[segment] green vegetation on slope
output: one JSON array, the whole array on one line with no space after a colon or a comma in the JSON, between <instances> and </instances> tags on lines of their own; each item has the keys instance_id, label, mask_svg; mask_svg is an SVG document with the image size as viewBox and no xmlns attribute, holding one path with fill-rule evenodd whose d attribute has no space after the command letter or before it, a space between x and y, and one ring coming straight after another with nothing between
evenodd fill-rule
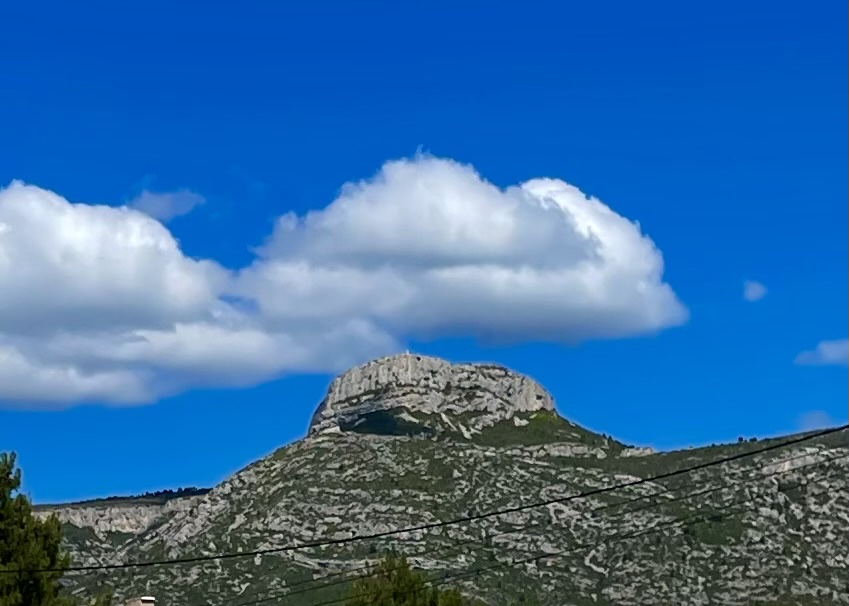
<instances>
[{"instance_id":1,"label":"green vegetation on slope","mask_svg":"<svg viewBox=\"0 0 849 606\"><path fill-rule=\"evenodd\" d=\"M578 444L590 448L602 448L611 449L617 452L624 449L624 445L606 436L594 433L568 421L554 411L544 410L525 414L518 414L514 417L527 424L518 426L513 419L505 420L485 429L479 434L474 435L472 439L475 443L486 446L529 446L562 443Z\"/></svg>"},{"instance_id":2,"label":"green vegetation on slope","mask_svg":"<svg viewBox=\"0 0 849 606\"><path fill-rule=\"evenodd\" d=\"M434 433L432 429L401 417L398 411L392 410L378 410L365 414L353 421L340 421L340 429L356 433L366 433L379 435L402 436L430 436Z\"/></svg>"},{"instance_id":3,"label":"green vegetation on slope","mask_svg":"<svg viewBox=\"0 0 849 606\"><path fill-rule=\"evenodd\" d=\"M508 566L457 582L463 592L493 606L528 604L534 593L545 602L578 606L611 606L639 595L642 604L661 606L694 602L696 593L716 603L731 603L745 592L747 606L783 598L769 606L822 606L840 603L835 565L845 547L846 476L835 467L830 479L813 470L757 481L763 466L827 446L847 448L847 433L810 441L789 451L776 451L639 487L570 501L554 516L544 508L428 532L300 551L297 560L272 555L187 566L157 567L117 580L114 575L73 575L74 590L94 589L112 583L123 598L149 592L180 604L236 605L250 596L284 595L297 584L299 592L283 599L288 606L308 606L352 596L348 583L324 585L320 578L368 563L380 552L405 554L433 580L556 549L568 552L534 567ZM468 437L453 432L438 415L393 409L399 420L436 429L436 439L411 436L389 424L390 432L345 432L291 445L239 472L228 490L216 491L205 499L205 513L188 506L163 513L162 528L134 537L121 557L146 560L242 551L419 525L589 491L673 471L784 442L793 437L644 455L634 452L618 457L619 443L576 426L552 413L520 413L521 422L499 427L488 438L502 446L482 445L478 439L492 428ZM702 522L625 541L610 540L602 549L568 551L570 546L595 542L618 533L643 530L678 518L691 519L700 513ZM104 553L102 544L90 547L85 530L70 528L69 548L91 557ZM721 515L712 511L727 506L730 499L758 500L759 507L742 516ZM166 541L199 516L205 529L184 539L176 554ZM728 481L735 485L691 500L664 500L697 489L722 487ZM592 515L590 511L619 501L622 505ZM809 481L796 490L779 493L779 488L799 485L805 476ZM632 503L632 499L656 493L660 496ZM663 488L677 493L662 497Z\"/></svg>"},{"instance_id":4,"label":"green vegetation on slope","mask_svg":"<svg viewBox=\"0 0 849 606\"><path fill-rule=\"evenodd\" d=\"M354 582L346 606L470 606L482 604L465 599L457 589L442 589L429 585L427 576L423 572L413 571L403 557L390 556L384 559L366 575Z\"/></svg>"},{"instance_id":5,"label":"green vegetation on slope","mask_svg":"<svg viewBox=\"0 0 849 606\"><path fill-rule=\"evenodd\" d=\"M65 570L70 564L70 558L60 550L62 531L59 521L53 516L41 521L34 516L32 507L28 499L19 492L21 481L20 469L16 468L16 458L14 454L0 453L0 606L72 606L75 602L71 599L61 595L60 579L63 572L37 572L43 569ZM110 601L107 595L95 601L95 606L106 606Z\"/></svg>"}]
</instances>

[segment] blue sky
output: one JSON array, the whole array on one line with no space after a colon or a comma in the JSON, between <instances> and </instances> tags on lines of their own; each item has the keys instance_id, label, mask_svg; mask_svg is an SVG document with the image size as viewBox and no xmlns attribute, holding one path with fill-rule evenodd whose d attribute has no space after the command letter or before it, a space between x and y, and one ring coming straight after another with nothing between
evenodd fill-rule
<instances>
[{"instance_id":1,"label":"blue sky","mask_svg":"<svg viewBox=\"0 0 849 606\"><path fill-rule=\"evenodd\" d=\"M0 242L0 359L7 369L0 386L0 449L18 451L27 490L37 502L57 501L191 485L208 485L302 434L336 366L396 347L406 347L456 360L493 360L534 376L552 391L562 415L627 442L666 448L776 434L847 419L847 74L846 4L819 2L678 3L428 2L426 7L397 2L167 3L154 0L145 3L51 2L5 7L0 42L0 185ZM655 250L635 231L610 232L600 240L634 263L605 269L600 295L568 279L536 280L548 266L577 262L592 251L559 211L543 210L537 190L509 188L537 178L562 179L638 225ZM491 272L468 274L480 291L440 290L422 268L463 261L479 273L485 265L532 272L521 294L497 286ZM293 260L351 262L350 283L279 264ZM175 322L194 327L201 315L220 329L231 317L239 335L170 334ZM137 211L90 212L67 202L131 207ZM126 339L142 329L158 347L153 354ZM498 240L504 216L524 239ZM310 221L277 221L280 216L325 210ZM428 305L400 301L404 293L421 293ZM400 260L397 240L414 243L409 257ZM565 205L582 203L564 188ZM652 272L661 253L663 276Z\"/></svg>"}]
</instances>

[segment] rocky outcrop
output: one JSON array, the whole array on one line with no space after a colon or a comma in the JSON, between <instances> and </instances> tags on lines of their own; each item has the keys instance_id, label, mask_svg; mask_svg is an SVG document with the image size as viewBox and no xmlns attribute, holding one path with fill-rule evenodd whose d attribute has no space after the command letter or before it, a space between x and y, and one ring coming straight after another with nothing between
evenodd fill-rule
<instances>
[{"instance_id":1,"label":"rocky outcrop","mask_svg":"<svg viewBox=\"0 0 849 606\"><path fill-rule=\"evenodd\" d=\"M401 408L408 413L463 418L467 427L473 431L513 418L515 414L554 409L553 401L549 393L534 380L500 366L485 364L453 364L440 358L411 354L403 354L379 359L347 371L332 382L325 397L314 414L309 430L310 436L340 431L341 427L355 423L358 418L375 411Z\"/></svg>"},{"instance_id":2,"label":"rocky outcrop","mask_svg":"<svg viewBox=\"0 0 849 606\"><path fill-rule=\"evenodd\" d=\"M650 447L633 447L624 449L620 454L620 456L625 457L635 457L646 456L651 455L655 453L654 449Z\"/></svg>"},{"instance_id":3,"label":"rocky outcrop","mask_svg":"<svg viewBox=\"0 0 849 606\"><path fill-rule=\"evenodd\" d=\"M845 434L730 464L703 469L677 482L653 482L606 494L422 532L413 532L352 546L274 552L258 556L139 569L129 576L69 575L73 589L94 593L108 583L120 598L156 590L175 604L226 606L260 600L305 606L326 602L322 595L295 584L342 570L359 571L381 553L395 551L438 577L490 568L503 561L505 569L473 576L456 585L492 606L512 606L528 598L568 606L667 606L671 604L746 606L849 606L844 580L849 546L849 493L846 482L849 445ZM472 441L415 440L344 432L329 439L302 440L247 467L205 495L191 509L176 511L165 521L115 547L66 534L77 564L202 557L214 554L244 552L367 535L541 501L566 497L705 462L752 447L749 443L640 456L591 456L559 446L520 448L482 446ZM531 567L508 565L529 555L551 553L552 557ZM686 528L675 524L696 519L704 521ZM831 459L825 466L808 466Z\"/></svg>"},{"instance_id":4,"label":"rocky outcrop","mask_svg":"<svg viewBox=\"0 0 849 606\"><path fill-rule=\"evenodd\" d=\"M202 498L200 497L183 497L160 503L147 504L131 503L109 505L105 503L100 506L75 505L42 507L36 511L36 515L43 518L55 514L61 522L79 528L90 528L97 537L103 539L114 533L137 535L142 533L179 511L188 510Z\"/></svg>"},{"instance_id":5,"label":"rocky outcrop","mask_svg":"<svg viewBox=\"0 0 849 606\"><path fill-rule=\"evenodd\" d=\"M202 496L176 498L162 504L103 501L41 510L40 516L54 511L65 523L65 546L79 565L183 559L179 564L141 566L127 574L68 574L68 590L92 595L112 586L118 599L151 593L167 596L168 604L213 605L280 603L295 606L335 603L348 592L331 574L346 570L360 573L383 553L398 552L436 579L464 573L467 577L449 583L492 606L513 606L520 603L556 603L565 606L667 606L671 604L743 606L849 606L845 572L849 561L849 436L846 431L718 465L700 465L783 441L747 442L659 453L643 448L630 448L559 417L547 392L533 380L499 366L476 364L453 365L441 359L407 354L383 359L355 368L334 380L313 419L307 439L297 441L244 468ZM448 428L440 440L388 432L351 430L357 421L380 419ZM376 534L497 510L507 512L470 521L376 538ZM371 535L370 540L316 547L314 543ZM686 476L656 481L653 477L693 466ZM549 554L534 563L518 564L532 554ZM321 578L336 588L308 585ZM597 491L624 484L613 493Z\"/></svg>"}]
</instances>

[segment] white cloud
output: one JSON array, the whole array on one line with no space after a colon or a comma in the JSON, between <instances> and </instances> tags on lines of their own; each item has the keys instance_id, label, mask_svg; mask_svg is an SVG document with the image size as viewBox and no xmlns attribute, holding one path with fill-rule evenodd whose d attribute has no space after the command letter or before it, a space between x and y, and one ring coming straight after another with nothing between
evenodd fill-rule
<instances>
[{"instance_id":1,"label":"white cloud","mask_svg":"<svg viewBox=\"0 0 849 606\"><path fill-rule=\"evenodd\" d=\"M201 195L186 189L169 192L154 192L145 190L138 196L129 202L127 206L134 208L158 220L167 222L173 218L187 214L196 207L205 203L205 198Z\"/></svg>"},{"instance_id":2,"label":"white cloud","mask_svg":"<svg viewBox=\"0 0 849 606\"><path fill-rule=\"evenodd\" d=\"M289 213L280 218L256 262L238 275L239 293L255 299L268 319L279 322L318 321L354 316L401 336L472 335L485 338L577 342L585 339L627 337L656 331L686 322L687 312L663 277L663 258L653 242L635 224L561 180L537 179L502 190L483 180L470 166L420 155L414 159L386 163L376 178L344 187L339 197L328 207L299 218Z\"/></svg>"},{"instance_id":3,"label":"white cloud","mask_svg":"<svg viewBox=\"0 0 849 606\"><path fill-rule=\"evenodd\" d=\"M173 322L198 317L216 297L228 276L217 264L207 261L194 261L183 256L170 232L160 223L132 209L69 203L54 193L16 182L0 192L0 324L0 334L49 334L58 330L73 331L89 328L110 329L144 326L164 326Z\"/></svg>"},{"instance_id":4,"label":"white cloud","mask_svg":"<svg viewBox=\"0 0 849 606\"><path fill-rule=\"evenodd\" d=\"M86 371L73 364L48 364L44 360L30 359L13 347L0 344L0 402L5 401L13 405L22 403L32 406L54 406L61 403L71 403L79 401L104 401L114 403L134 403L148 400L151 395L144 384L145 377L139 373L127 370L116 370Z\"/></svg>"},{"instance_id":5,"label":"white cloud","mask_svg":"<svg viewBox=\"0 0 849 606\"><path fill-rule=\"evenodd\" d=\"M163 224L136 209L74 204L38 187L15 183L0 191L0 402L20 406L55 406L84 401L124 404L146 402L193 387L251 385L288 372L336 371L378 355L395 352L412 336L470 336L499 340L542 340L567 342L648 334L686 322L687 312L663 277L662 254L635 224L571 186L558 180L538 179L502 190L481 179L469 166L420 155L414 159L387 163L374 179L346 186L331 205L302 217L283 215L250 267L230 271L213 261L187 258Z\"/></svg>"},{"instance_id":6,"label":"white cloud","mask_svg":"<svg viewBox=\"0 0 849 606\"><path fill-rule=\"evenodd\" d=\"M804 351L797 355L794 363L802 365L831 365L846 366L849 359L849 340L845 339L822 341L817 345L815 349Z\"/></svg>"},{"instance_id":7,"label":"white cloud","mask_svg":"<svg viewBox=\"0 0 849 606\"><path fill-rule=\"evenodd\" d=\"M800 416L798 423L798 430L803 432L835 427L846 422L839 422L826 412L818 410L808 412Z\"/></svg>"},{"instance_id":8,"label":"white cloud","mask_svg":"<svg viewBox=\"0 0 849 606\"><path fill-rule=\"evenodd\" d=\"M766 296L767 292L767 288L762 283L755 281L748 280L744 282L743 295L744 300L750 302L754 302L759 300Z\"/></svg>"}]
</instances>

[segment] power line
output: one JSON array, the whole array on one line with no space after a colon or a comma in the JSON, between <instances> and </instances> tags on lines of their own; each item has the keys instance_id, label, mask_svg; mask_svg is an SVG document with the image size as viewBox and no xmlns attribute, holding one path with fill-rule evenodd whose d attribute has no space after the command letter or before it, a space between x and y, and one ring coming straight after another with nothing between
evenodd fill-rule
<instances>
[{"instance_id":1,"label":"power line","mask_svg":"<svg viewBox=\"0 0 849 606\"><path fill-rule=\"evenodd\" d=\"M317 591L375 575L373 574L360 575L295 591L290 591L294 587L306 583L300 583L288 586L288 590L263 599L246 602L240 602L234 606L252 606L313 591ZM651 503L639 508L632 509L612 517L617 517L655 507L659 507L736 486L743 482L735 482L683 495L658 503ZM826 460L762 475L760 479L766 479L770 477L800 470L813 465L818 465L845 458L849 455L840 455ZM589 513L594 514L600 511L644 499L653 498L671 491L671 488L663 492L650 495L644 495L622 502L605 505L594 509ZM457 551L457 547L480 542L476 540L467 540L453 547L442 555L450 555ZM445 548L436 548L411 556L414 558L436 552L442 552ZM811 455L806 453L783 461L772 463L770 465L780 464ZM541 526L546 524L537 523L523 527L527 529ZM510 534L509 532L501 532L490 536L489 538ZM315 579L307 582L315 583L327 578L322 579ZM356 569L372 569L369 565ZM340 574L349 574L355 570L349 570ZM754 481L759 478L750 478Z\"/></svg>"},{"instance_id":2,"label":"power line","mask_svg":"<svg viewBox=\"0 0 849 606\"><path fill-rule=\"evenodd\" d=\"M590 549L602 543L608 544L614 541L621 541L634 539L658 533L669 528L694 526L703 522L708 518L717 515L730 516L743 514L755 510L761 503L751 503L747 500L737 500L725 506L697 513L672 521L660 523L648 529L615 535L597 543L587 543L564 550L552 553L545 553L500 563L445 577L436 582L431 584L432 588L461 579L473 577L503 568L538 562L545 559L561 557L570 553ZM778 489L781 492L786 493L799 488L800 484L789 488ZM748 503L750 505L735 511L729 511L734 505L743 505Z\"/></svg>"},{"instance_id":3,"label":"power line","mask_svg":"<svg viewBox=\"0 0 849 606\"><path fill-rule=\"evenodd\" d=\"M721 514L731 516L753 511L760 503L753 503L749 500L737 500L725 506L707 511L699 512L683 518L657 524L647 529L614 535L592 543L585 543L552 553L545 553L506 562L500 562L464 572L445 576L438 580L429 581L428 586L432 588L438 587L450 582L482 575L499 569L508 568L524 564L533 563L550 558L561 557L570 553L583 551L604 544L634 539L657 533L672 527L688 527L701 523L709 517ZM310 606L329 606L342 603L353 598L366 596L369 594L359 594L343 598L319 602ZM744 504L751 505L736 511L727 511L733 506ZM800 485L779 489L778 491L784 493L797 489ZM822 465L823 462L808 465L813 466ZM278 601L288 596L278 596ZM845 455L835 458L845 458Z\"/></svg>"},{"instance_id":4,"label":"power line","mask_svg":"<svg viewBox=\"0 0 849 606\"><path fill-rule=\"evenodd\" d=\"M374 576L374 573L365 575L347 576L359 570L371 570L372 566L366 565L340 572L317 579L312 579L288 585L286 590L261 599L235 603L234 606L253 606L314 591L319 591L335 586L343 585L356 580ZM754 474L746 480L731 482L675 497L656 503L651 503L611 516L615 518L652 508L663 506L735 487L750 481L765 480L772 477L801 470L809 467L823 464L845 458L849 455L839 455L820 461L763 474ZM687 486L665 489L657 493L637 496L620 502L606 504L592 509L588 514L595 515L599 512L616 507L620 507L636 502L657 497L678 490L686 489ZM481 543L477 538L463 541L448 548L444 547L432 548L408 557L416 558L432 554L451 555L467 545ZM772 461L764 465L760 469L786 464L798 459L813 456L835 448L826 448L815 453L803 453L778 461ZM541 523L536 523L524 526L525 530L547 525L548 521ZM509 534L513 531L495 533L488 536L489 539ZM341 576L347 577L328 583L321 582L331 578ZM308 584L317 584L312 587L305 587L292 592L292 589ZM251 595L255 596L268 592L263 591ZM244 595L239 598L249 597Z\"/></svg>"},{"instance_id":5,"label":"power line","mask_svg":"<svg viewBox=\"0 0 849 606\"><path fill-rule=\"evenodd\" d=\"M288 597L339 585L343 585L358 578L364 578L371 575L348 576L360 570L370 570L372 566L366 565L336 573L317 579L312 579L288 585L286 595ZM734 486L738 485L742 482L730 482L722 485L675 497L659 503L650 503L642 507L632 509L611 517L618 517L654 507L658 507L708 494ZM673 489L668 487L658 493L647 495L641 495L622 501L608 504L592 509L589 513L593 515L605 510L626 505L643 500L655 498L673 491L688 488L684 486ZM468 539L447 548L443 547L433 548L414 554L408 557L419 558L428 555L436 554L444 556L451 555L461 550L466 546L479 543L479 539ZM797 459L812 456L811 453L802 453L793 457L779 461L772 462L763 467L785 464ZM763 479L784 473L789 473L807 467L808 464L788 469L761 475ZM273 598L245 602L241 602L236 606L252 606L266 602ZM535 523L522 527L526 530L547 525L548 521L540 523ZM489 539L510 534L510 532L500 532L488 536ZM347 577L328 583L324 583L327 579L342 576ZM307 584L317 584L316 586L290 591ZM822 462L828 462L845 457L845 455L830 458ZM255 592L254 596L266 592ZM749 478L755 481L759 478Z\"/></svg>"},{"instance_id":6,"label":"power line","mask_svg":"<svg viewBox=\"0 0 849 606\"><path fill-rule=\"evenodd\" d=\"M842 431L849 428L847 424L773 444L757 449L698 464L682 469L607 487L595 489L581 493L462 517L410 527L344 538L328 539L278 547L209 555L135 562L74 566L65 569L55 568L45 568L26 571L33 573L66 572L66 573L177 565L227 559L253 557L266 554L288 552L376 539L401 534L425 531L528 510L611 492L677 476L747 458ZM21 571L17 569L12 570L0 570L0 574L16 574Z\"/></svg>"}]
</instances>

